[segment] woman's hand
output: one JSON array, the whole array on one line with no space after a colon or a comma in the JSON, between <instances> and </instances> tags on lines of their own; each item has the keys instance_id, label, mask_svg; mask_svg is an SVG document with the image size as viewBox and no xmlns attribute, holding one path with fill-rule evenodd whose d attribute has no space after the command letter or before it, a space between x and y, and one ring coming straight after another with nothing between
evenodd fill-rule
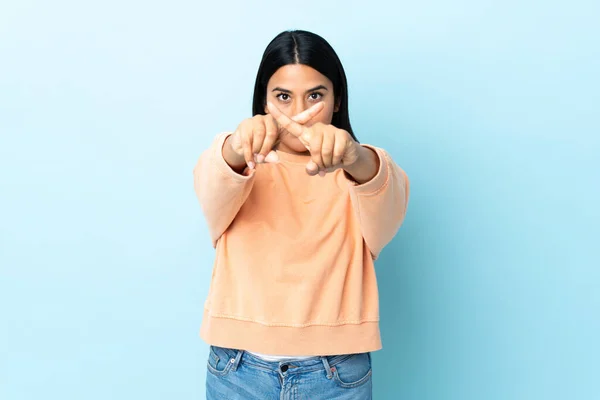
<instances>
[{"instance_id":1,"label":"woman's hand","mask_svg":"<svg viewBox=\"0 0 600 400\"><path fill-rule=\"evenodd\" d=\"M306 127L283 114L273 103L269 102L267 105L270 113L279 126L283 128L298 138L303 145L310 151L311 159L306 168L309 175L314 175L318 174L322 176L339 168L347 168L356 163L359 158L361 151L361 147L351 136L347 131L334 127L336 126L320 123L316 123L310 127Z\"/></svg>"},{"instance_id":2,"label":"woman's hand","mask_svg":"<svg viewBox=\"0 0 600 400\"><path fill-rule=\"evenodd\" d=\"M256 115L241 122L234 133L228 138L227 143L230 149L224 149L224 156L229 165L233 167L239 167L245 163L251 169L255 169L256 163L271 162L278 162L277 154L272 149L277 144L280 135L283 129L271 114L266 115ZM300 124L305 124L322 110L324 105L322 103L318 103L297 115L291 119L293 123Z\"/></svg>"}]
</instances>

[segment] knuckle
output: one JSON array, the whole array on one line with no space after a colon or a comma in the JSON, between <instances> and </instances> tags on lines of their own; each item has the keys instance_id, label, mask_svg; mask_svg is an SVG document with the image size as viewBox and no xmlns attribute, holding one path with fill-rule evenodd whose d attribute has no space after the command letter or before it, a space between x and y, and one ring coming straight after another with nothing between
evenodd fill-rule
<instances>
[{"instance_id":1,"label":"knuckle","mask_svg":"<svg viewBox=\"0 0 600 400\"><path fill-rule=\"evenodd\" d=\"M266 129L265 124L261 122L254 124L253 128L253 132L256 133L264 133Z\"/></svg>"},{"instance_id":2,"label":"knuckle","mask_svg":"<svg viewBox=\"0 0 600 400\"><path fill-rule=\"evenodd\" d=\"M272 138L277 136L277 130L275 126L268 126L266 130L266 134L267 136Z\"/></svg>"}]
</instances>

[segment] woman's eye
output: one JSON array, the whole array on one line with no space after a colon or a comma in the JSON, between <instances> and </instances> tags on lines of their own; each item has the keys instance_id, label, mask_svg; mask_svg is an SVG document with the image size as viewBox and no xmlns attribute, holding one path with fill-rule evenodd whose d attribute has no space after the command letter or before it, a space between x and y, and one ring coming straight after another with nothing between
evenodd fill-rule
<instances>
[{"instance_id":1,"label":"woman's eye","mask_svg":"<svg viewBox=\"0 0 600 400\"><path fill-rule=\"evenodd\" d=\"M285 101L289 100L289 95L285 93L282 93L276 96L276 98L277 96L280 100Z\"/></svg>"},{"instance_id":2,"label":"woman's eye","mask_svg":"<svg viewBox=\"0 0 600 400\"><path fill-rule=\"evenodd\" d=\"M322 94L317 92L310 94L310 99L313 100L320 100L318 99L322 98Z\"/></svg>"}]
</instances>

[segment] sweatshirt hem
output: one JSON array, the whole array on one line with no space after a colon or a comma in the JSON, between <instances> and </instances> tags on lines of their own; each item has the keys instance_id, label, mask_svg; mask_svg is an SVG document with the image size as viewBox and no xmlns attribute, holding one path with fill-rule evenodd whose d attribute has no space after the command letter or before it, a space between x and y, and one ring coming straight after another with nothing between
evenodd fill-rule
<instances>
[{"instance_id":1,"label":"sweatshirt hem","mask_svg":"<svg viewBox=\"0 0 600 400\"><path fill-rule=\"evenodd\" d=\"M229 314L219 313L214 313L209 310L207 312L212 318L228 318L244 322L257 323L265 326L301 328L312 326L336 326L352 324L359 324L367 322L379 322L379 317L367 318L363 318L359 320L343 320L332 322L324 322L312 321L304 323L267 322L256 319Z\"/></svg>"},{"instance_id":2,"label":"sweatshirt hem","mask_svg":"<svg viewBox=\"0 0 600 400\"><path fill-rule=\"evenodd\" d=\"M329 355L348 354L380 350L382 346L378 321L363 322L354 324L330 325L313 325L300 327L290 326L269 326L254 322L231 318L218 317L211 315L209 310L205 309L199 335L206 343L218 346L251 351L266 354L287 354L292 356Z\"/></svg>"}]
</instances>

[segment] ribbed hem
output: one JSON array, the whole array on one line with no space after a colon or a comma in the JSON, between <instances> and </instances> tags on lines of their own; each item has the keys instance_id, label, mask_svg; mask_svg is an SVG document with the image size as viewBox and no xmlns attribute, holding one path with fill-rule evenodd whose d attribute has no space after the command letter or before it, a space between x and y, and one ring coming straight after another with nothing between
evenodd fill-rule
<instances>
[{"instance_id":1,"label":"ribbed hem","mask_svg":"<svg viewBox=\"0 0 600 400\"><path fill-rule=\"evenodd\" d=\"M335 326L329 326L315 325L301 328L287 327L267 326L257 323L228 318L212 317L205 308L199 336L208 344L224 347L253 351L270 355L284 354L292 356L305 356L334 355L376 351L382 348L379 326L379 322L367 322L359 324L350 324Z\"/></svg>"}]
</instances>

